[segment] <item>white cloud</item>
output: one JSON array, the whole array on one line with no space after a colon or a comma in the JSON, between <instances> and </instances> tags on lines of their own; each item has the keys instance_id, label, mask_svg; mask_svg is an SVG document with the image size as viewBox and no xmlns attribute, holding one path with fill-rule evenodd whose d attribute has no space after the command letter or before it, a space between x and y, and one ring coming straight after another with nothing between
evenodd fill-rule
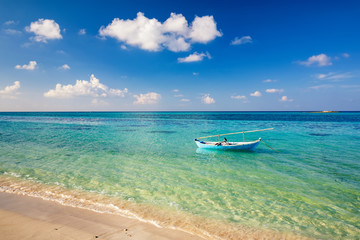
<instances>
[{"instance_id":1,"label":"white cloud","mask_svg":"<svg viewBox=\"0 0 360 240\"><path fill-rule=\"evenodd\" d=\"M78 33L80 35L85 35L86 33L86 29L80 29Z\"/></svg>"},{"instance_id":2,"label":"white cloud","mask_svg":"<svg viewBox=\"0 0 360 240\"><path fill-rule=\"evenodd\" d=\"M5 34L12 35L21 35L22 33L23 32L13 29L6 29L4 30Z\"/></svg>"},{"instance_id":3,"label":"white cloud","mask_svg":"<svg viewBox=\"0 0 360 240\"><path fill-rule=\"evenodd\" d=\"M257 97L263 96L262 95L260 91L255 91L254 93L250 93L250 96Z\"/></svg>"},{"instance_id":4,"label":"white cloud","mask_svg":"<svg viewBox=\"0 0 360 240\"><path fill-rule=\"evenodd\" d=\"M14 20L11 20L7 21L3 24L6 25L11 25L15 24L15 21Z\"/></svg>"},{"instance_id":5,"label":"white cloud","mask_svg":"<svg viewBox=\"0 0 360 240\"><path fill-rule=\"evenodd\" d=\"M214 20L213 16L206 16L200 17L196 16L192 24L190 32L190 37L192 42L206 43L216 38L216 37L220 37L223 35L217 30L217 26L215 21Z\"/></svg>"},{"instance_id":6,"label":"white cloud","mask_svg":"<svg viewBox=\"0 0 360 240\"><path fill-rule=\"evenodd\" d=\"M67 53L63 50L57 50L56 53L64 55Z\"/></svg>"},{"instance_id":7,"label":"white cloud","mask_svg":"<svg viewBox=\"0 0 360 240\"><path fill-rule=\"evenodd\" d=\"M210 94L204 94L201 99L201 101L205 104L211 104L215 103L215 102L214 98L210 97Z\"/></svg>"},{"instance_id":8,"label":"white cloud","mask_svg":"<svg viewBox=\"0 0 360 240\"><path fill-rule=\"evenodd\" d=\"M128 89L126 88L122 89L124 90L118 89L114 89L110 88L108 92L109 94L113 96L118 96L123 97L126 95L124 94L128 92Z\"/></svg>"},{"instance_id":9,"label":"white cloud","mask_svg":"<svg viewBox=\"0 0 360 240\"><path fill-rule=\"evenodd\" d=\"M333 85L327 84L321 84L323 85L318 85L309 87L309 89L313 89L316 90L330 88L335 87Z\"/></svg>"},{"instance_id":10,"label":"white cloud","mask_svg":"<svg viewBox=\"0 0 360 240\"><path fill-rule=\"evenodd\" d=\"M126 45L121 45L121 49L126 50L127 49Z\"/></svg>"},{"instance_id":11,"label":"white cloud","mask_svg":"<svg viewBox=\"0 0 360 240\"><path fill-rule=\"evenodd\" d=\"M202 61L206 56L209 59L211 59L211 57L209 53L208 52L204 53L200 53L194 52L194 53L189 55L189 56L182 58L178 58L178 62L181 63L195 62Z\"/></svg>"},{"instance_id":12,"label":"white cloud","mask_svg":"<svg viewBox=\"0 0 360 240\"><path fill-rule=\"evenodd\" d=\"M262 81L265 83L277 82L277 80L271 79L267 79Z\"/></svg>"},{"instance_id":13,"label":"white cloud","mask_svg":"<svg viewBox=\"0 0 360 240\"><path fill-rule=\"evenodd\" d=\"M318 74L316 77L319 79L324 79L329 75L327 74ZM330 73L329 72L329 74L330 74Z\"/></svg>"},{"instance_id":14,"label":"white cloud","mask_svg":"<svg viewBox=\"0 0 360 240\"><path fill-rule=\"evenodd\" d=\"M22 65L16 65L15 68L16 69L33 70L36 68L37 64L37 62L35 61L30 61L28 65L25 64L21 66Z\"/></svg>"},{"instance_id":15,"label":"white cloud","mask_svg":"<svg viewBox=\"0 0 360 240\"><path fill-rule=\"evenodd\" d=\"M191 100L187 99L184 98L179 100L182 102L189 102Z\"/></svg>"},{"instance_id":16,"label":"white cloud","mask_svg":"<svg viewBox=\"0 0 360 240\"><path fill-rule=\"evenodd\" d=\"M345 58L349 58L351 56L347 53L343 53L342 56Z\"/></svg>"},{"instance_id":17,"label":"white cloud","mask_svg":"<svg viewBox=\"0 0 360 240\"><path fill-rule=\"evenodd\" d=\"M230 44L233 45L239 45L248 43L252 43L252 38L249 36L244 36L240 38L236 37L235 38Z\"/></svg>"},{"instance_id":18,"label":"white cloud","mask_svg":"<svg viewBox=\"0 0 360 240\"><path fill-rule=\"evenodd\" d=\"M58 24L53 20L49 19L40 19L37 21L33 22L28 26L25 28L27 32L33 32L35 35L35 37L30 38L37 42L42 42L47 43L47 40L62 39L62 35L60 33L60 28Z\"/></svg>"},{"instance_id":19,"label":"white cloud","mask_svg":"<svg viewBox=\"0 0 360 240\"><path fill-rule=\"evenodd\" d=\"M159 51L161 47L161 43L165 42L165 36L162 35L161 23L156 19L149 19L145 17L143 13L139 12L134 20L124 20L116 18L106 27L102 26L99 31L100 36L105 37L107 36L115 38L118 40L126 43L133 46L136 46L142 49L152 51Z\"/></svg>"},{"instance_id":20,"label":"white cloud","mask_svg":"<svg viewBox=\"0 0 360 240\"><path fill-rule=\"evenodd\" d=\"M327 66L332 65L331 58L325 54L320 54L318 55L314 55L310 57L305 61L300 61L299 64L309 66L315 64L317 64L319 66Z\"/></svg>"},{"instance_id":21,"label":"white cloud","mask_svg":"<svg viewBox=\"0 0 360 240\"><path fill-rule=\"evenodd\" d=\"M104 106L109 105L109 103L101 99L98 99L96 98L91 101L92 105L100 106Z\"/></svg>"},{"instance_id":22,"label":"white cloud","mask_svg":"<svg viewBox=\"0 0 360 240\"><path fill-rule=\"evenodd\" d=\"M193 72L194 77L195 76L199 75L199 73L195 72Z\"/></svg>"},{"instance_id":23,"label":"white cloud","mask_svg":"<svg viewBox=\"0 0 360 240\"><path fill-rule=\"evenodd\" d=\"M351 78L353 77L351 73L347 72L349 73L338 73L330 72L326 74L320 74L316 75L316 79L317 78L321 80L339 80L344 79Z\"/></svg>"},{"instance_id":24,"label":"white cloud","mask_svg":"<svg viewBox=\"0 0 360 240\"><path fill-rule=\"evenodd\" d=\"M231 96L231 99L244 100L248 99L246 97L246 96L241 95L237 95L235 96Z\"/></svg>"},{"instance_id":25,"label":"white cloud","mask_svg":"<svg viewBox=\"0 0 360 240\"><path fill-rule=\"evenodd\" d=\"M171 13L169 18L163 23L163 30L164 32L168 32L175 33L180 35L185 36L188 34L188 23L184 16L181 14L179 14Z\"/></svg>"},{"instance_id":26,"label":"white cloud","mask_svg":"<svg viewBox=\"0 0 360 240\"><path fill-rule=\"evenodd\" d=\"M7 86L2 90L0 90L0 96L3 98L7 98L14 99L15 97L14 95L18 94L17 90L20 88L20 83L19 81L15 81L13 85Z\"/></svg>"},{"instance_id":27,"label":"white cloud","mask_svg":"<svg viewBox=\"0 0 360 240\"><path fill-rule=\"evenodd\" d=\"M64 70L70 70L71 69L69 65L67 64L65 64L60 67L59 68L59 69Z\"/></svg>"},{"instance_id":28,"label":"white cloud","mask_svg":"<svg viewBox=\"0 0 360 240\"><path fill-rule=\"evenodd\" d=\"M157 93L153 92L149 92L149 93L137 95L133 95L134 98L136 98L136 101L132 102L135 104L156 104L161 99L161 95Z\"/></svg>"},{"instance_id":29,"label":"white cloud","mask_svg":"<svg viewBox=\"0 0 360 240\"><path fill-rule=\"evenodd\" d=\"M280 101L287 102L292 102L293 100L294 99L290 99L286 96L282 96L280 100Z\"/></svg>"},{"instance_id":30,"label":"white cloud","mask_svg":"<svg viewBox=\"0 0 360 240\"><path fill-rule=\"evenodd\" d=\"M82 80L77 80L74 86L70 84L66 85L56 84L56 89L51 89L43 95L46 97L63 98L68 98L80 96L104 97L111 96L117 96L124 97L128 91L127 87L122 90L118 89L112 89L103 84L92 74L90 77L90 81Z\"/></svg>"},{"instance_id":31,"label":"white cloud","mask_svg":"<svg viewBox=\"0 0 360 240\"><path fill-rule=\"evenodd\" d=\"M169 50L174 52L187 51L190 49L190 44L182 37L176 37L173 35L174 36L169 36L166 42L164 42L164 46L166 46Z\"/></svg>"},{"instance_id":32,"label":"white cloud","mask_svg":"<svg viewBox=\"0 0 360 240\"><path fill-rule=\"evenodd\" d=\"M282 89L266 89L266 92L269 93L281 93L285 91Z\"/></svg>"},{"instance_id":33,"label":"white cloud","mask_svg":"<svg viewBox=\"0 0 360 240\"><path fill-rule=\"evenodd\" d=\"M222 35L216 28L216 24L212 16L196 17L192 23L191 27L188 26L188 22L182 14L171 13L170 17L163 23L154 18L152 19L145 17L143 13L138 12L137 17L132 20L129 19L125 20L116 18L108 25L106 27L102 26L99 30L99 35L102 37L111 37L129 45L141 48L141 49L149 51L159 51L165 48L174 52L187 51L190 49L191 43L197 42L206 43Z\"/></svg>"},{"instance_id":34,"label":"white cloud","mask_svg":"<svg viewBox=\"0 0 360 240\"><path fill-rule=\"evenodd\" d=\"M176 94L173 96L178 98L180 97L183 97L183 94ZM177 89L173 89L172 92L177 93L180 91Z\"/></svg>"}]
</instances>

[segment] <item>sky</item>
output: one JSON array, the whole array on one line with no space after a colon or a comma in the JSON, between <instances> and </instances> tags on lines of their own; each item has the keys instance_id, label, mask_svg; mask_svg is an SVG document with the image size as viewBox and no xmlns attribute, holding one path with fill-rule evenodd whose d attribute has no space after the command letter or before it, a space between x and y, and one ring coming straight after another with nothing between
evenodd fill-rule
<instances>
[{"instance_id":1,"label":"sky","mask_svg":"<svg viewBox=\"0 0 360 240\"><path fill-rule=\"evenodd\" d=\"M231 1L137 1L19 1L1 0L0 8L0 111L310 111L317 110L360 111L360 1L337 1Z\"/></svg>"}]
</instances>

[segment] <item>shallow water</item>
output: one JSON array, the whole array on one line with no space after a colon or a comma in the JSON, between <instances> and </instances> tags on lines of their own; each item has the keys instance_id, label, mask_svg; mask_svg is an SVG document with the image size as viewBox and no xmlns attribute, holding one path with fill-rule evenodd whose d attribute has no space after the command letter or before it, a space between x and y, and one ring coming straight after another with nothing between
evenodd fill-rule
<instances>
[{"instance_id":1,"label":"shallow water","mask_svg":"<svg viewBox=\"0 0 360 240\"><path fill-rule=\"evenodd\" d=\"M3 191L15 191L42 196L47 199L61 199L61 194L72 197L73 205L81 199L89 199L96 204L112 204L120 211L160 225L177 227L192 232L213 236L217 235L225 239L236 239L236 232L256 232L257 236L279 233L322 239L358 239L360 235L360 158L360 112L353 112L324 114L287 112L179 112L73 113L0 113L0 173L2 177L1 186ZM193 139L205 135L268 128L276 128L272 131L245 134L245 138L250 141L260 137L268 144L281 152L277 153L261 144L252 152L231 152L209 151L197 149ZM229 227L221 234L213 229L214 223ZM228 141L242 141L242 135L227 136ZM200 219L208 224L199 224L195 219ZM53 193L46 197L46 191ZM159 210L164 211L160 217Z\"/></svg>"}]
</instances>

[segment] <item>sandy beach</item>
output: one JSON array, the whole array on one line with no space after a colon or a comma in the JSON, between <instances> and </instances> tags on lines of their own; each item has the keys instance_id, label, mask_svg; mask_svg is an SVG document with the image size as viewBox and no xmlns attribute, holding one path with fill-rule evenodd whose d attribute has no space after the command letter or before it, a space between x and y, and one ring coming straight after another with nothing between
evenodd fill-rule
<instances>
[{"instance_id":1,"label":"sandy beach","mask_svg":"<svg viewBox=\"0 0 360 240\"><path fill-rule=\"evenodd\" d=\"M87 210L64 206L53 202L31 197L0 192L0 225L1 239L13 240L22 239L34 239L38 240L47 239L78 240L91 239L132 239L137 240L154 239L163 240L168 239L181 240L185 239L194 240L204 239L181 231L170 229L158 228L148 223L144 223L134 219L108 214L94 212Z\"/></svg>"}]
</instances>

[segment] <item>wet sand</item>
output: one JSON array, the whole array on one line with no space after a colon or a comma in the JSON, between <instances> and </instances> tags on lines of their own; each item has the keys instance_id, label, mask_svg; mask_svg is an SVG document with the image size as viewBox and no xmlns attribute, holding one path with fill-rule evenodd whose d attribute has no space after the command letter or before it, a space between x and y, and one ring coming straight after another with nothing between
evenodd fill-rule
<instances>
[{"instance_id":1,"label":"wet sand","mask_svg":"<svg viewBox=\"0 0 360 240\"><path fill-rule=\"evenodd\" d=\"M162 228L157 228L156 226L133 219L115 215L94 212L89 210L80 209L61 205L57 203L32 197L0 192L0 238L10 240L20 239L45 240L49 239L76 240L96 239L141 240L150 239L163 240L168 239L181 240L185 239L194 240L201 240L202 238L177 230Z\"/></svg>"}]
</instances>

